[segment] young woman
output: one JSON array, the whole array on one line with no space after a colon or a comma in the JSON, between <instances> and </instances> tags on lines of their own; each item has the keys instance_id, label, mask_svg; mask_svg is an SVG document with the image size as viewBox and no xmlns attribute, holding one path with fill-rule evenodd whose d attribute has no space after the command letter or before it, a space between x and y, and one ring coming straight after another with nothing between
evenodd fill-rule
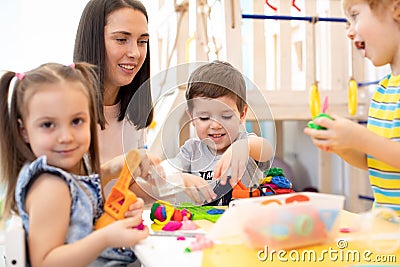
<instances>
[{"instance_id":1,"label":"young woman","mask_svg":"<svg viewBox=\"0 0 400 267\"><path fill-rule=\"evenodd\" d=\"M100 101L104 106L100 118L100 124L104 127L98 132L100 149L100 162L104 164L132 149L144 148L146 138L146 129L153 120L153 110L150 83L145 83L150 77L150 56L147 12L143 4L136 0L90 0L86 6L81 16L76 36L74 52L74 61L84 61L95 65L99 80L98 90L101 97ZM150 155L143 150L142 172L141 176L146 178L149 172L150 165L159 163L159 158ZM132 183L131 190L149 202L154 200L136 184ZM144 163L147 157L147 165Z\"/></svg>"}]
</instances>

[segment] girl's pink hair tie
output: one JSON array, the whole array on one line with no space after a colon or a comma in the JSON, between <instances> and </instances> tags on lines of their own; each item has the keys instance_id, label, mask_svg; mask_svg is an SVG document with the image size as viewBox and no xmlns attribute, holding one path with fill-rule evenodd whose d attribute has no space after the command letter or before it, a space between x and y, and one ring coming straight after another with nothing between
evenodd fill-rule
<instances>
[{"instance_id":1,"label":"girl's pink hair tie","mask_svg":"<svg viewBox=\"0 0 400 267\"><path fill-rule=\"evenodd\" d=\"M25 76L25 73L16 73L15 75L18 79L19 80L23 80Z\"/></svg>"}]
</instances>

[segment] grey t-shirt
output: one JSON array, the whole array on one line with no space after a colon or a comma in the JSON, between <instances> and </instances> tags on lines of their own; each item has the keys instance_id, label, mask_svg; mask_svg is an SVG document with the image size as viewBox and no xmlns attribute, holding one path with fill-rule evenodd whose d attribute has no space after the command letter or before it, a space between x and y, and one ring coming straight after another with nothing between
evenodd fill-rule
<instances>
[{"instance_id":1,"label":"grey t-shirt","mask_svg":"<svg viewBox=\"0 0 400 267\"><path fill-rule=\"evenodd\" d=\"M214 188L216 184L215 179L213 182L215 164L220 160L222 155L215 155L211 152L206 144L197 138L193 138L186 141L184 145L182 146L178 155L174 158L168 160L170 165L171 165L178 170L185 173L189 173L200 176L211 184ZM257 162L249 156L247 163L246 169L241 179L241 182L248 187L258 184L260 179L263 178L263 172L270 167L270 161L262 162ZM255 133L240 132L234 142L238 140L256 137ZM233 151L233 153L240 153L240 151Z\"/></svg>"}]
</instances>

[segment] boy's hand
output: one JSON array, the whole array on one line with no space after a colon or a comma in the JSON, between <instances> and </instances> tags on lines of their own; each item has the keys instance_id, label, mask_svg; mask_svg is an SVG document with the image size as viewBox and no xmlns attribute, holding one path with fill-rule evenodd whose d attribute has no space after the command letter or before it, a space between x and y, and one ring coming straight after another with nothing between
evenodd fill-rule
<instances>
[{"instance_id":1,"label":"boy's hand","mask_svg":"<svg viewBox=\"0 0 400 267\"><path fill-rule=\"evenodd\" d=\"M247 162L249 157L249 147L247 139L243 139L235 142L224 152L221 158L217 163L214 170L214 179L221 179L221 185L226 185L228 175L231 176L230 183L233 188L242 177L245 171Z\"/></svg>"},{"instance_id":2,"label":"boy's hand","mask_svg":"<svg viewBox=\"0 0 400 267\"><path fill-rule=\"evenodd\" d=\"M325 130L319 130L311 129L307 127L304 129L304 133L310 136L314 145L323 150L335 153L342 150L352 148L357 141L357 136L358 128L362 126L347 119L335 115L331 115L334 120L327 118L321 118L315 119L314 123L320 126L326 128Z\"/></svg>"},{"instance_id":3,"label":"boy's hand","mask_svg":"<svg viewBox=\"0 0 400 267\"><path fill-rule=\"evenodd\" d=\"M203 202L200 197L199 192L203 195L207 202L210 202L216 198L217 196L212 189L207 181L205 181L202 177L191 174L186 173L182 173L182 177L186 188L186 193L195 203L200 204Z\"/></svg>"}]
</instances>

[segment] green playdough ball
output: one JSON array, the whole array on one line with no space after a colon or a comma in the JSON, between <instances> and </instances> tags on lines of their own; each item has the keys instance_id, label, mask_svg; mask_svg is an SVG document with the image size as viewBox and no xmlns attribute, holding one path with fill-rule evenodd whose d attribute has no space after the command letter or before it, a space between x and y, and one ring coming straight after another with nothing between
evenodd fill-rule
<instances>
[{"instance_id":1,"label":"green playdough ball","mask_svg":"<svg viewBox=\"0 0 400 267\"><path fill-rule=\"evenodd\" d=\"M323 113L320 113L320 114L316 116L317 117L313 118L313 120L308 122L307 126L310 128L320 130L326 130L326 128L324 127L322 127L314 123L314 121L315 119L324 117L329 119L333 120L333 118L327 114Z\"/></svg>"}]
</instances>

